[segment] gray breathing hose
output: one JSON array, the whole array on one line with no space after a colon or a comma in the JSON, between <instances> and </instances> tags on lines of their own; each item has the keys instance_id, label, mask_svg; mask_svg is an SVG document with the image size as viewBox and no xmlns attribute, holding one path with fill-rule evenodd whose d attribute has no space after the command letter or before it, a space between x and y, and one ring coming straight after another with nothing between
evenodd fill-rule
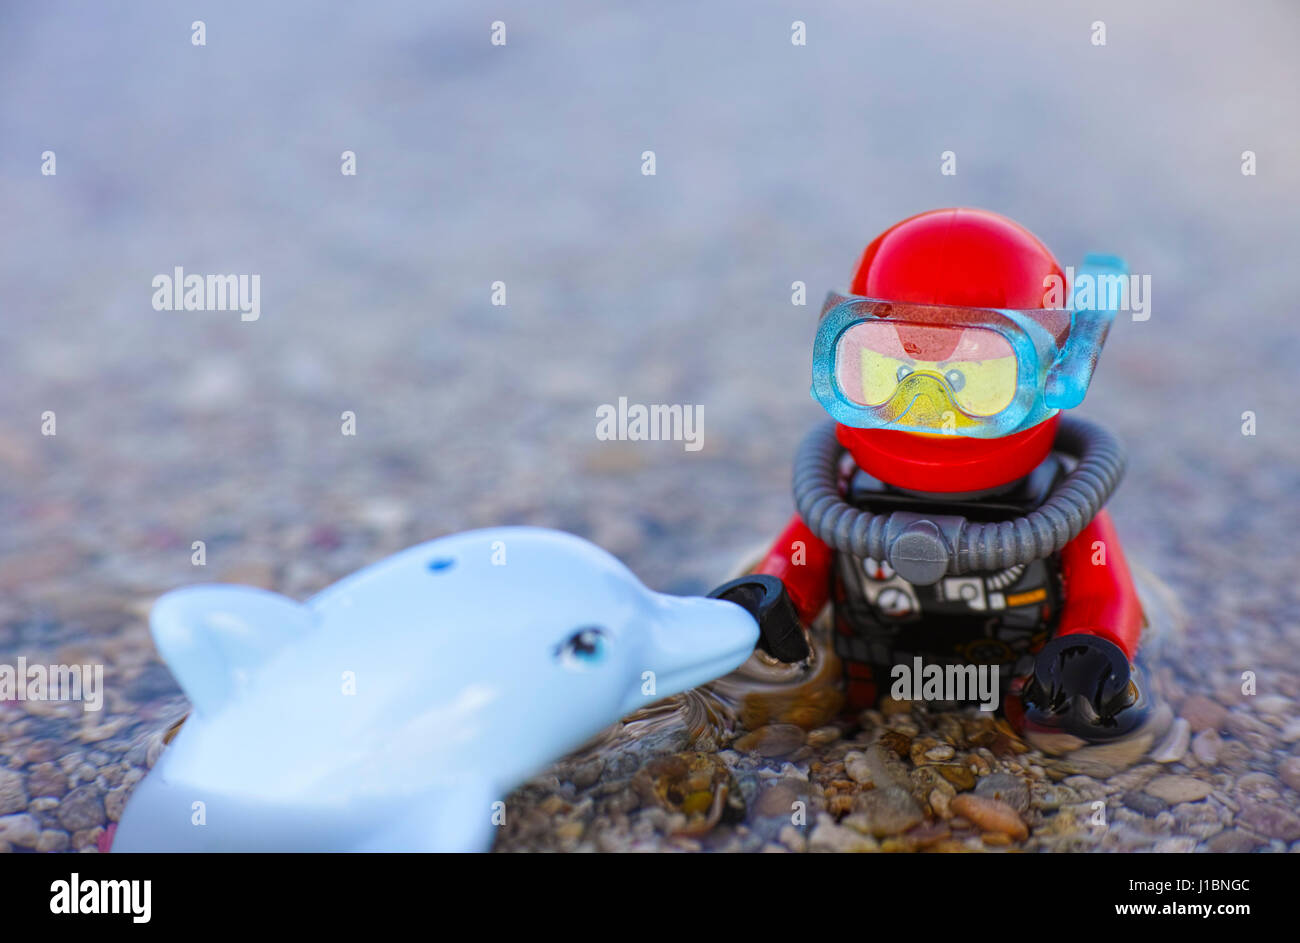
<instances>
[{"instance_id":1,"label":"gray breathing hose","mask_svg":"<svg viewBox=\"0 0 1300 943\"><path fill-rule=\"evenodd\" d=\"M924 514L902 511L880 514L851 506L839 492L839 462L844 450L836 438L834 422L821 423L806 436L795 457L793 493L797 510L811 531L831 548L858 557L887 561L902 578L916 585L929 585L944 577L979 571L995 571L1031 562L1059 551L1089 523L1113 492L1124 472L1124 452L1118 441L1104 427L1073 417L1062 417L1053 449L1077 459L1076 464L1052 491L1043 504L1027 514L1000 522L978 523L957 515Z\"/></svg>"}]
</instances>

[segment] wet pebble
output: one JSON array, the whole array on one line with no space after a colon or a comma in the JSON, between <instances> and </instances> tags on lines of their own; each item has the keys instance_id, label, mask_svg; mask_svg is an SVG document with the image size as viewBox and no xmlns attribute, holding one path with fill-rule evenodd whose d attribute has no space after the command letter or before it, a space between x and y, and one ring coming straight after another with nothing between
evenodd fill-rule
<instances>
[{"instance_id":1,"label":"wet pebble","mask_svg":"<svg viewBox=\"0 0 1300 943\"><path fill-rule=\"evenodd\" d=\"M808 746L819 749L833 743L841 738L843 732L837 727L832 725L815 728L807 733L806 742Z\"/></svg>"},{"instance_id":2,"label":"wet pebble","mask_svg":"<svg viewBox=\"0 0 1300 943\"><path fill-rule=\"evenodd\" d=\"M778 839L783 846L791 852L802 853L808 849L808 841L800 830L792 825L784 825L778 834Z\"/></svg>"},{"instance_id":3,"label":"wet pebble","mask_svg":"<svg viewBox=\"0 0 1300 943\"><path fill-rule=\"evenodd\" d=\"M1035 790L1031 796L1032 806L1048 810L1056 809L1079 802L1079 796L1073 789L1063 784L1054 784Z\"/></svg>"},{"instance_id":4,"label":"wet pebble","mask_svg":"<svg viewBox=\"0 0 1300 943\"><path fill-rule=\"evenodd\" d=\"M1244 801L1269 801L1278 799L1281 794L1279 783L1272 775L1262 772L1253 772L1242 776L1237 780L1236 789L1238 798Z\"/></svg>"},{"instance_id":5,"label":"wet pebble","mask_svg":"<svg viewBox=\"0 0 1300 943\"><path fill-rule=\"evenodd\" d=\"M1206 844L1208 851L1216 853L1249 853L1265 843L1262 839L1241 829L1229 829L1211 837Z\"/></svg>"},{"instance_id":6,"label":"wet pebble","mask_svg":"<svg viewBox=\"0 0 1300 943\"><path fill-rule=\"evenodd\" d=\"M107 819L112 822L120 821L123 812L129 795L130 790L124 787L120 787L109 790L104 796L104 806Z\"/></svg>"},{"instance_id":7,"label":"wet pebble","mask_svg":"<svg viewBox=\"0 0 1300 943\"><path fill-rule=\"evenodd\" d=\"M579 789L585 789L595 784L599 779L605 765L602 757L595 757L587 761L579 764L570 772L569 781Z\"/></svg>"},{"instance_id":8,"label":"wet pebble","mask_svg":"<svg viewBox=\"0 0 1300 943\"><path fill-rule=\"evenodd\" d=\"M871 769L866 757L863 753L855 751L846 754L843 761L847 775L855 782L869 784L873 783Z\"/></svg>"},{"instance_id":9,"label":"wet pebble","mask_svg":"<svg viewBox=\"0 0 1300 943\"><path fill-rule=\"evenodd\" d=\"M79 851L96 851L99 847L100 840L106 830L101 826L95 826L87 829L80 830L72 834L71 841L73 848Z\"/></svg>"},{"instance_id":10,"label":"wet pebble","mask_svg":"<svg viewBox=\"0 0 1300 943\"><path fill-rule=\"evenodd\" d=\"M58 808L58 819L61 825L70 832L76 832L92 828L103 824L106 816L103 802L97 789L89 786L82 786L75 789L64 797Z\"/></svg>"},{"instance_id":11,"label":"wet pebble","mask_svg":"<svg viewBox=\"0 0 1300 943\"><path fill-rule=\"evenodd\" d=\"M1177 825L1177 830L1185 834L1205 839L1221 831L1226 823L1227 811L1208 802L1186 802L1176 806L1171 810Z\"/></svg>"},{"instance_id":12,"label":"wet pebble","mask_svg":"<svg viewBox=\"0 0 1300 943\"><path fill-rule=\"evenodd\" d=\"M66 793L68 788L67 777L56 764L49 762L35 764L30 770L28 777L28 789L33 797L61 797Z\"/></svg>"},{"instance_id":13,"label":"wet pebble","mask_svg":"<svg viewBox=\"0 0 1300 943\"><path fill-rule=\"evenodd\" d=\"M1186 775L1166 774L1156 777L1146 784L1145 792L1171 805L1198 801L1208 796L1212 788L1211 784Z\"/></svg>"},{"instance_id":14,"label":"wet pebble","mask_svg":"<svg viewBox=\"0 0 1300 943\"><path fill-rule=\"evenodd\" d=\"M893 750L877 743L869 746L863 751L869 774L869 781L880 787L888 785L898 786L907 789L912 785L908 769Z\"/></svg>"},{"instance_id":15,"label":"wet pebble","mask_svg":"<svg viewBox=\"0 0 1300 943\"><path fill-rule=\"evenodd\" d=\"M761 727L739 738L734 744L734 748L742 752L757 753L762 756L771 758L784 756L804 745L806 735L803 729L792 724L774 724Z\"/></svg>"},{"instance_id":16,"label":"wet pebble","mask_svg":"<svg viewBox=\"0 0 1300 943\"><path fill-rule=\"evenodd\" d=\"M954 813L967 819L984 831L1004 834L1014 839L1023 840L1028 836L1028 829L1017 810L1009 804L1001 800L970 794L961 794L951 801L951 808Z\"/></svg>"},{"instance_id":17,"label":"wet pebble","mask_svg":"<svg viewBox=\"0 0 1300 943\"><path fill-rule=\"evenodd\" d=\"M690 752L654 758L635 775L634 787L647 802L655 802L661 811L684 816L682 822L669 828L672 832L690 835L704 835L722 821L736 822L744 819L745 801L729 769L714 753Z\"/></svg>"},{"instance_id":18,"label":"wet pebble","mask_svg":"<svg viewBox=\"0 0 1300 943\"><path fill-rule=\"evenodd\" d=\"M1188 721L1182 718L1176 718L1165 738L1152 754L1152 758L1155 762L1166 764L1177 762L1185 756L1189 745L1190 733L1190 725Z\"/></svg>"},{"instance_id":19,"label":"wet pebble","mask_svg":"<svg viewBox=\"0 0 1300 943\"><path fill-rule=\"evenodd\" d=\"M1259 802L1246 802L1236 819L1238 824L1267 837L1287 841L1300 840L1300 816L1279 804Z\"/></svg>"},{"instance_id":20,"label":"wet pebble","mask_svg":"<svg viewBox=\"0 0 1300 943\"><path fill-rule=\"evenodd\" d=\"M836 824L829 815L820 815L807 843L808 852L850 853L865 853L879 851L879 845L873 838L855 829Z\"/></svg>"},{"instance_id":21,"label":"wet pebble","mask_svg":"<svg viewBox=\"0 0 1300 943\"><path fill-rule=\"evenodd\" d=\"M1158 797L1141 791L1133 790L1123 794L1122 801L1126 807L1147 817L1154 817L1168 808L1168 802Z\"/></svg>"},{"instance_id":22,"label":"wet pebble","mask_svg":"<svg viewBox=\"0 0 1300 943\"><path fill-rule=\"evenodd\" d=\"M1027 811L1030 805L1030 791L1023 779L1016 775L1005 773L994 773L978 780L974 789L976 795L982 798L1000 801L1019 813Z\"/></svg>"},{"instance_id":23,"label":"wet pebble","mask_svg":"<svg viewBox=\"0 0 1300 943\"><path fill-rule=\"evenodd\" d=\"M1300 757L1292 756L1282 761L1278 768L1278 775L1281 781L1293 790L1300 792Z\"/></svg>"},{"instance_id":24,"label":"wet pebble","mask_svg":"<svg viewBox=\"0 0 1300 943\"><path fill-rule=\"evenodd\" d=\"M1214 766L1218 759L1222 740L1219 734L1214 729L1208 729L1200 732L1193 738L1191 746L1193 754L1200 763L1208 767Z\"/></svg>"},{"instance_id":25,"label":"wet pebble","mask_svg":"<svg viewBox=\"0 0 1300 943\"><path fill-rule=\"evenodd\" d=\"M61 829L45 829L39 833L36 845L36 851L47 853L68 851L71 844L71 836L65 831Z\"/></svg>"},{"instance_id":26,"label":"wet pebble","mask_svg":"<svg viewBox=\"0 0 1300 943\"><path fill-rule=\"evenodd\" d=\"M1104 798L1107 794L1107 790L1100 782L1088 776L1082 775L1074 775L1066 778L1063 783L1075 791L1082 800L1094 800Z\"/></svg>"},{"instance_id":27,"label":"wet pebble","mask_svg":"<svg viewBox=\"0 0 1300 943\"><path fill-rule=\"evenodd\" d=\"M935 815L943 819L951 818L952 814L951 807L951 801L952 797L942 790L934 789L928 797L928 802Z\"/></svg>"},{"instance_id":28,"label":"wet pebble","mask_svg":"<svg viewBox=\"0 0 1300 943\"><path fill-rule=\"evenodd\" d=\"M940 774L959 791L966 791L972 789L976 784L976 776L969 766L958 764L944 764L934 767Z\"/></svg>"},{"instance_id":29,"label":"wet pebble","mask_svg":"<svg viewBox=\"0 0 1300 943\"><path fill-rule=\"evenodd\" d=\"M5 815L22 811L27 808L28 798L24 783L22 774L14 770L0 769L0 815Z\"/></svg>"},{"instance_id":30,"label":"wet pebble","mask_svg":"<svg viewBox=\"0 0 1300 943\"><path fill-rule=\"evenodd\" d=\"M29 814L15 814L0 817L0 842L6 842L17 847L34 848L36 844L40 829L37 819Z\"/></svg>"},{"instance_id":31,"label":"wet pebble","mask_svg":"<svg viewBox=\"0 0 1300 943\"><path fill-rule=\"evenodd\" d=\"M1180 709L1180 715L1188 724L1191 730L1195 732L1212 729L1222 729L1226 721L1228 712L1226 708L1212 699L1199 694L1188 697L1183 703Z\"/></svg>"},{"instance_id":32,"label":"wet pebble","mask_svg":"<svg viewBox=\"0 0 1300 943\"><path fill-rule=\"evenodd\" d=\"M860 794L854 804L854 812L845 823L878 838L899 834L923 821L924 817L920 808L909 791L897 786L883 786Z\"/></svg>"},{"instance_id":33,"label":"wet pebble","mask_svg":"<svg viewBox=\"0 0 1300 943\"><path fill-rule=\"evenodd\" d=\"M760 816L789 819L796 811L796 803L806 800L807 784L798 779L782 779L770 785L760 793L755 805L755 812Z\"/></svg>"}]
</instances>

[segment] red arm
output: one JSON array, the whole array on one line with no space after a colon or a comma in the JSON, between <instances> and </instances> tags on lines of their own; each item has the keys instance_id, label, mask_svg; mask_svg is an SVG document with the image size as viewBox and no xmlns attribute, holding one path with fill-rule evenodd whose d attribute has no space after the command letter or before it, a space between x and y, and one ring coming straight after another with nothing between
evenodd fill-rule
<instances>
[{"instance_id":1,"label":"red arm","mask_svg":"<svg viewBox=\"0 0 1300 943\"><path fill-rule=\"evenodd\" d=\"M775 576L782 581L803 622L809 625L829 599L832 550L810 531L797 513L754 572Z\"/></svg>"},{"instance_id":2,"label":"red arm","mask_svg":"<svg viewBox=\"0 0 1300 943\"><path fill-rule=\"evenodd\" d=\"M1131 661L1137 649L1144 618L1133 582L1116 531L1107 511L1101 510L1083 531L1062 549L1061 560L1065 599L1057 635L1087 634L1105 638L1119 646Z\"/></svg>"}]
</instances>

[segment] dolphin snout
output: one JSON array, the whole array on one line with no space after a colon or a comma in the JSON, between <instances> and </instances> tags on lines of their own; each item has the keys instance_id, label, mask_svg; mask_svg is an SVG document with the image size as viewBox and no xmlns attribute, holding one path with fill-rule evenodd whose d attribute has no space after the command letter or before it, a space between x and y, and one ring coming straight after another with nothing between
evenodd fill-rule
<instances>
[{"instance_id":1,"label":"dolphin snout","mask_svg":"<svg viewBox=\"0 0 1300 943\"><path fill-rule=\"evenodd\" d=\"M738 605L723 600L662 596L661 612L652 629L647 669L655 673L656 694L661 697L681 692L719 678L738 667L750 656L759 638L758 624L750 614Z\"/></svg>"}]
</instances>

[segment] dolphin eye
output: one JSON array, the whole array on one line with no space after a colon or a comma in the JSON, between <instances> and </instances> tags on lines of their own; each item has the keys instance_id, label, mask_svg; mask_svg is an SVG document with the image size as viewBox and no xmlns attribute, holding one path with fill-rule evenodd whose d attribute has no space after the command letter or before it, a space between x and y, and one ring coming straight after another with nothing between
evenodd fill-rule
<instances>
[{"instance_id":1,"label":"dolphin eye","mask_svg":"<svg viewBox=\"0 0 1300 943\"><path fill-rule=\"evenodd\" d=\"M604 659L608 648L608 640L604 631L597 627L585 627L576 631L556 648L555 657L564 667L579 670L597 665Z\"/></svg>"}]
</instances>

